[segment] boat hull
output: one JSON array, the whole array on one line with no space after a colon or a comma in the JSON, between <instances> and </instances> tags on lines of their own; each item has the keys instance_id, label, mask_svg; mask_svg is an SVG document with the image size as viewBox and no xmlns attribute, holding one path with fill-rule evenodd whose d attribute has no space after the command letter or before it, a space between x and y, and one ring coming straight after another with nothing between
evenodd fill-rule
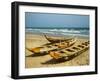
<instances>
[{"instance_id":1,"label":"boat hull","mask_svg":"<svg viewBox=\"0 0 100 81\"><path fill-rule=\"evenodd\" d=\"M76 38L73 39L69 41L66 41L58 43L54 43L49 45L44 45L40 47L32 48L27 48L28 50L36 54L37 53L50 53L48 52L58 50L69 47L75 44L76 40Z\"/></svg>"},{"instance_id":2,"label":"boat hull","mask_svg":"<svg viewBox=\"0 0 100 81\"><path fill-rule=\"evenodd\" d=\"M89 42L86 43L88 44L83 43L82 45L78 45L78 47L75 47L73 46L69 48L62 49L58 51L51 51L49 54L52 58L57 60L62 58L67 60L68 59L72 56L74 56L74 57L84 52L89 49Z\"/></svg>"}]
</instances>

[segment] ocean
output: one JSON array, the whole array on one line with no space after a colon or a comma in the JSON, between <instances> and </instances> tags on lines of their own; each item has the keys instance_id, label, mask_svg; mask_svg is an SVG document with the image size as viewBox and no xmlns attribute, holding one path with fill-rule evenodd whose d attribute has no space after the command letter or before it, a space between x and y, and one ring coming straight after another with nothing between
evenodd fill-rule
<instances>
[{"instance_id":1,"label":"ocean","mask_svg":"<svg viewBox=\"0 0 100 81\"><path fill-rule=\"evenodd\" d=\"M49 29L41 28L37 28L39 29L31 27L26 27L25 33L26 31L26 33L39 34L43 34L57 36L67 36L80 37L84 37L89 38L89 28L47 28Z\"/></svg>"}]
</instances>

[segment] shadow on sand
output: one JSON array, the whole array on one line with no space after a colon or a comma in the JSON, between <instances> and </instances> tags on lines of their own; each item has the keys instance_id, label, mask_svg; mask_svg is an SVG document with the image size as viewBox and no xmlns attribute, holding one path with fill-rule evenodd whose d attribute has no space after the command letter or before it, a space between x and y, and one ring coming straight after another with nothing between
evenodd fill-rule
<instances>
[{"instance_id":1,"label":"shadow on sand","mask_svg":"<svg viewBox=\"0 0 100 81\"><path fill-rule=\"evenodd\" d=\"M47 55L47 53L35 53L34 55L34 53L31 55L25 56L28 57L35 57Z\"/></svg>"},{"instance_id":2,"label":"shadow on sand","mask_svg":"<svg viewBox=\"0 0 100 81\"><path fill-rule=\"evenodd\" d=\"M40 64L57 64L61 63L72 60L73 59L83 53L77 53L79 54L68 56L68 58L67 59L63 58L57 59L58 60L54 59L51 59L43 63Z\"/></svg>"},{"instance_id":3,"label":"shadow on sand","mask_svg":"<svg viewBox=\"0 0 100 81\"><path fill-rule=\"evenodd\" d=\"M45 62L40 64L57 64L72 60L73 58L77 57L75 55L73 55L67 58L67 59L61 58L56 60L56 59L51 59ZM78 56L78 55L77 56Z\"/></svg>"}]
</instances>

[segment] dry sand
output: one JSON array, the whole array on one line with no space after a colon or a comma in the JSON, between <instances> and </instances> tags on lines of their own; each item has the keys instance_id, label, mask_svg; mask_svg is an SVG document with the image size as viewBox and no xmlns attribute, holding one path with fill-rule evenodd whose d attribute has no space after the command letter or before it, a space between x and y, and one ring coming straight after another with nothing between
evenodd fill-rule
<instances>
[{"instance_id":1,"label":"dry sand","mask_svg":"<svg viewBox=\"0 0 100 81\"><path fill-rule=\"evenodd\" d=\"M34 56L34 54L26 49L25 52L25 67L28 68L33 68L46 67L50 67L65 66L74 66L85 65L89 65L89 50L88 50L76 57L68 61L57 61L53 59L52 58L51 56L47 54L48 55L42 55ZM43 35L36 35L30 34L26 34L26 41L25 39L26 43L26 48L32 48L40 46L44 44L49 43L45 38ZM89 40L87 39L78 38L76 45L80 43Z\"/></svg>"}]
</instances>

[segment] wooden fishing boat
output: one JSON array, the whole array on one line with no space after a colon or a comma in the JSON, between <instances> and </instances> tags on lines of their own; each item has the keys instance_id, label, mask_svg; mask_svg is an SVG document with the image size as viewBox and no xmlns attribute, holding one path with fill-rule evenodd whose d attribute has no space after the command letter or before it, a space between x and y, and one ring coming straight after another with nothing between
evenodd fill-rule
<instances>
[{"instance_id":1,"label":"wooden fishing boat","mask_svg":"<svg viewBox=\"0 0 100 81\"><path fill-rule=\"evenodd\" d=\"M71 56L76 56L82 53L88 49L89 47L89 41L87 42L85 42L79 45L70 47L69 48L65 48L60 50L54 51L50 51L50 53L49 53L51 57L53 57L55 59L59 59L64 58L62 59L67 59Z\"/></svg>"},{"instance_id":2,"label":"wooden fishing boat","mask_svg":"<svg viewBox=\"0 0 100 81\"><path fill-rule=\"evenodd\" d=\"M57 38L49 37L45 35L44 35L47 40L52 43L56 43L66 41L72 40L73 38L66 39L64 38Z\"/></svg>"},{"instance_id":3,"label":"wooden fishing boat","mask_svg":"<svg viewBox=\"0 0 100 81\"><path fill-rule=\"evenodd\" d=\"M39 47L31 48L25 48L32 52L35 53L49 53L49 51L56 50L69 47L73 45L73 43L74 45L77 39L75 38L72 39L68 41L69 40L57 43L55 43L48 45L44 45Z\"/></svg>"}]
</instances>

